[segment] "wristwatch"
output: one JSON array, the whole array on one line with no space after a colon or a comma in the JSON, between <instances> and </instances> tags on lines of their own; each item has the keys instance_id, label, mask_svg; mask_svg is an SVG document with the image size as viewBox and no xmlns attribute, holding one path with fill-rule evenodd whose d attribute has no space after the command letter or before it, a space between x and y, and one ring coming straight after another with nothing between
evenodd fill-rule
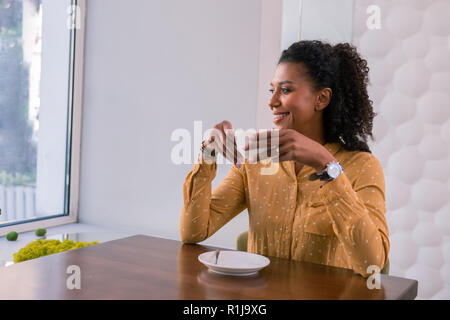
<instances>
[{"instance_id":1,"label":"wristwatch","mask_svg":"<svg viewBox=\"0 0 450 320\"><path fill-rule=\"evenodd\" d=\"M343 169L339 162L337 162L333 161L333 162L328 163L326 169L321 172L311 174L309 178L309 180L313 181L319 179L322 181L330 181L335 179L343 173Z\"/></svg>"}]
</instances>

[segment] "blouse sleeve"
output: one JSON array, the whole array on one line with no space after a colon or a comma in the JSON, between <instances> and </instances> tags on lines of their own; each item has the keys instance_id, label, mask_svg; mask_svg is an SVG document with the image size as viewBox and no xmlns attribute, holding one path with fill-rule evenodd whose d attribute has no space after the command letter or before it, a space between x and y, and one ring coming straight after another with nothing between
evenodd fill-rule
<instances>
[{"instance_id":1,"label":"blouse sleeve","mask_svg":"<svg viewBox=\"0 0 450 320\"><path fill-rule=\"evenodd\" d=\"M213 192L211 192L212 182L216 175L217 164L196 163L191 171L185 180L183 187L183 206L181 212L180 227L181 241L185 243L195 243L200 242L208 238L239 213L247 207L245 197L245 192L243 174L243 168L237 170L236 166L232 166L227 176L217 187Z\"/></svg>"},{"instance_id":2,"label":"blouse sleeve","mask_svg":"<svg viewBox=\"0 0 450 320\"><path fill-rule=\"evenodd\" d=\"M377 159L372 155L363 164L358 173L358 177L352 184L344 172L336 179L323 185L319 190L319 194L326 206L333 225L334 232L342 245L354 271L366 277L373 273L368 273L367 267L375 264L381 270L386 263L390 246L387 222L385 218L385 185L382 167Z\"/></svg>"}]
</instances>

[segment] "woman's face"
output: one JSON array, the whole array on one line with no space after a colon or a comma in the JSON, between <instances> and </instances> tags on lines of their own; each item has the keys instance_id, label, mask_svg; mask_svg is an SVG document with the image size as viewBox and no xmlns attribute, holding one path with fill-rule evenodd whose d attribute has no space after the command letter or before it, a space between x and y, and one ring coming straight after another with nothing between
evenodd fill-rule
<instances>
[{"instance_id":1,"label":"woman's face","mask_svg":"<svg viewBox=\"0 0 450 320\"><path fill-rule=\"evenodd\" d=\"M278 129L294 129L301 133L306 135L310 132L314 132L316 127L321 124L322 119L321 112L316 112L315 107L317 99L317 95L306 75L304 66L299 63L295 63L285 62L278 65L272 78L271 87L272 96L269 102L269 106L273 114L273 122Z\"/></svg>"}]
</instances>

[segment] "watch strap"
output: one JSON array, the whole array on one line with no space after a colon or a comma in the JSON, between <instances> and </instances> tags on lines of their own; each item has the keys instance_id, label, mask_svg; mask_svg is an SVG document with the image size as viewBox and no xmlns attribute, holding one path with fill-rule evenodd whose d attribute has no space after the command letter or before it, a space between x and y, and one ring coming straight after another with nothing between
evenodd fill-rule
<instances>
[{"instance_id":1,"label":"watch strap","mask_svg":"<svg viewBox=\"0 0 450 320\"><path fill-rule=\"evenodd\" d=\"M328 175L327 171L323 171L325 172L314 173L309 176L309 180L312 181L318 180L323 181L329 181L333 179Z\"/></svg>"},{"instance_id":2,"label":"watch strap","mask_svg":"<svg viewBox=\"0 0 450 320\"><path fill-rule=\"evenodd\" d=\"M316 172L310 175L309 178L310 181L314 181L319 179L321 181L330 181L335 179L329 175L328 172L329 165L332 163L336 163L341 169L341 175L343 171L342 167L339 162L330 162L329 164L328 162L326 169L320 172Z\"/></svg>"}]
</instances>

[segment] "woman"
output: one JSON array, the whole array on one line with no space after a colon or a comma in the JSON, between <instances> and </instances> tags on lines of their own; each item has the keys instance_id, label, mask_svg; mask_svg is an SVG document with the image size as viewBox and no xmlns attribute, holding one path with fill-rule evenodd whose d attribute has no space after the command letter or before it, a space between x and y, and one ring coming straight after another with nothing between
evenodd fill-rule
<instances>
[{"instance_id":1,"label":"woman","mask_svg":"<svg viewBox=\"0 0 450 320\"><path fill-rule=\"evenodd\" d=\"M186 243L196 243L205 240L244 209L248 209L249 217L248 248L249 252L352 269L356 272L366 277L374 272L367 267L375 265L382 269L386 263L390 247L385 212L385 188L383 171L379 162L371 153L367 143L368 136L372 138L372 122L375 115L372 109L372 102L367 95L368 71L367 62L361 58L354 47L347 43L332 45L318 41L299 41L283 51L272 80L269 106L274 116L274 122L279 131L279 169L274 175L261 175L259 170L264 164L260 161L254 164L233 165L228 175L211 194L211 184L216 172L216 163L198 161L187 177L183 187L184 202L181 217L181 240ZM225 121L214 127L223 132L232 125Z\"/></svg>"}]
</instances>

